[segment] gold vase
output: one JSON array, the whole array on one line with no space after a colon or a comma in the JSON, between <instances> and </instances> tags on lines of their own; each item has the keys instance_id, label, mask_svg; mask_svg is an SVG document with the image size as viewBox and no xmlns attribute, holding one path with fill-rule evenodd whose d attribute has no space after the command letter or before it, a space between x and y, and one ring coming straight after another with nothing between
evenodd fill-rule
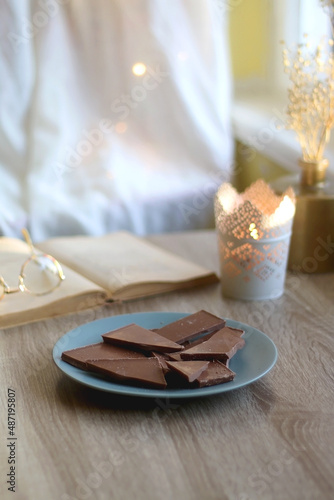
<instances>
[{"instance_id":1,"label":"gold vase","mask_svg":"<svg viewBox=\"0 0 334 500\"><path fill-rule=\"evenodd\" d=\"M293 224L288 263L288 269L299 272L312 273L334 272L334 177L326 173L328 166L328 160L324 159L318 162L310 162L300 161L301 175L283 177L272 182L271 186L279 194L283 193L288 186L292 186L296 194L296 211Z\"/></svg>"}]
</instances>

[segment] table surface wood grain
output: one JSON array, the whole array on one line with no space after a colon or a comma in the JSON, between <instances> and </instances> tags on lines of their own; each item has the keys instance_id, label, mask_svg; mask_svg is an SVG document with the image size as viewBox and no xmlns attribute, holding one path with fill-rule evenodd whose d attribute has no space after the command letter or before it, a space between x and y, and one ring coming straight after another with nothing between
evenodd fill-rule
<instances>
[{"instance_id":1,"label":"table surface wood grain","mask_svg":"<svg viewBox=\"0 0 334 500\"><path fill-rule=\"evenodd\" d=\"M334 368L333 351L334 297L334 274L296 275L287 274L285 294L275 301L243 302L221 297L220 284L172 293L126 303L109 305L58 318L0 331L1 385L0 499L33 500L113 499L182 500L334 499ZM70 379L59 370L52 360L52 349L57 340L72 328L103 317L126 313L153 311L194 312L203 308L217 315L247 323L266 333L276 344L279 356L275 367L260 380L238 390L199 399L183 400L148 400L115 395L88 388ZM219 272L216 238L213 231L168 234L150 237L151 241ZM8 491L9 456L7 420L7 388L15 389L16 405L16 493Z\"/></svg>"}]
</instances>

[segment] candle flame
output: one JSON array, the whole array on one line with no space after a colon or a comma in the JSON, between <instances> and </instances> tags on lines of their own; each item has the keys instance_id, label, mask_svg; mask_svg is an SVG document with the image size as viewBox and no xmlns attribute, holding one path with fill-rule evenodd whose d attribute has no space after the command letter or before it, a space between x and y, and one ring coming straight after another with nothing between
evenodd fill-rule
<instances>
[{"instance_id":1,"label":"candle flame","mask_svg":"<svg viewBox=\"0 0 334 500\"><path fill-rule=\"evenodd\" d=\"M282 195L277 195L263 179L259 179L248 188L243 193L239 194L231 184L227 183L222 184L217 193L215 201L215 210L217 226L226 230L230 228L236 238L250 238L254 240L259 240L265 237L269 237L269 233L277 235L277 231L285 231L285 227L290 224L294 216L295 210L295 195L293 190L290 186Z\"/></svg>"},{"instance_id":2,"label":"candle flame","mask_svg":"<svg viewBox=\"0 0 334 500\"><path fill-rule=\"evenodd\" d=\"M255 223L251 223L249 226L250 236L251 234L252 238L256 240L259 239L258 231L256 227L256 225Z\"/></svg>"}]
</instances>

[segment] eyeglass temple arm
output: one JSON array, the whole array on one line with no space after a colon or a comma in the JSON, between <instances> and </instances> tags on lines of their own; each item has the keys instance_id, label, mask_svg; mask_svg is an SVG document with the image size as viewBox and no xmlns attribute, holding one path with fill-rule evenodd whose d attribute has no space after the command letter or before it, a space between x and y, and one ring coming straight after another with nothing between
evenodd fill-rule
<instances>
[{"instance_id":1,"label":"eyeglass temple arm","mask_svg":"<svg viewBox=\"0 0 334 500\"><path fill-rule=\"evenodd\" d=\"M9 287L9 286L6 282L2 276L0 276L0 283L3 287L4 291L4 294L8 294L15 293L19 291L19 288L13 288Z\"/></svg>"},{"instance_id":2,"label":"eyeglass temple arm","mask_svg":"<svg viewBox=\"0 0 334 500\"><path fill-rule=\"evenodd\" d=\"M29 246L32 253L35 253L35 249L34 249L30 235L27 229L23 228L22 231L22 233L26 242Z\"/></svg>"}]
</instances>

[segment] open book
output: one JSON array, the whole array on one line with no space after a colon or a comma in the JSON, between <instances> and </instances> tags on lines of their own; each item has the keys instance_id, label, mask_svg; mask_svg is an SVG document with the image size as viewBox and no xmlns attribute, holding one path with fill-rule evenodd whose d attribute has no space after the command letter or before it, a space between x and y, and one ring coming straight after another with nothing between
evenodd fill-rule
<instances>
[{"instance_id":1,"label":"open book","mask_svg":"<svg viewBox=\"0 0 334 500\"><path fill-rule=\"evenodd\" d=\"M59 237L48 240L35 246L35 248L53 256L61 263L66 278L57 289L47 295L37 296L24 292L20 292L7 295L0 301L0 328L7 327L78 311L110 301L135 299L194 286L213 283L218 281L217 275L211 271L177 256L139 237L127 232L118 232L99 237L83 236ZM19 274L22 264L29 255L29 247L23 240L0 237L0 273L10 287L17 287Z\"/></svg>"}]
</instances>

